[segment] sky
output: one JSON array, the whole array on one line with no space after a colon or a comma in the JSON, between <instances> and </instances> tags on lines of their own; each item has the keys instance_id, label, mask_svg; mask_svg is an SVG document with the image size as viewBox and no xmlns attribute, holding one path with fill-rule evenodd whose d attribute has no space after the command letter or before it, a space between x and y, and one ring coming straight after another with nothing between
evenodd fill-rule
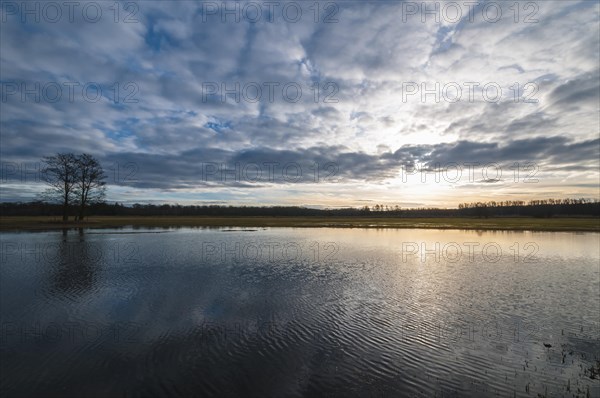
<instances>
[{"instance_id":1,"label":"sky","mask_svg":"<svg viewBox=\"0 0 600 398\"><path fill-rule=\"evenodd\" d=\"M405 207L454 207L463 202L575 197L600 198L600 1L555 1L505 1L412 2L390 1L202 2L182 1L2 2L0 29L0 152L2 164L1 201L31 201L44 187L40 180L41 157L60 152L90 153L100 160L107 174L108 202L255 205L296 205L320 207L391 205Z\"/></svg>"}]
</instances>

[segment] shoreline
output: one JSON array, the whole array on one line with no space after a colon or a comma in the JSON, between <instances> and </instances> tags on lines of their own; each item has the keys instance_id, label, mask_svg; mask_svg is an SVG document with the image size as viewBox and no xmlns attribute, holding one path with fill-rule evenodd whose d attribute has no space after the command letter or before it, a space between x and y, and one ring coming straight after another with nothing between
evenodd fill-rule
<instances>
[{"instance_id":1,"label":"shoreline","mask_svg":"<svg viewBox=\"0 0 600 398\"><path fill-rule=\"evenodd\" d=\"M449 229L472 230L529 231L568 232L600 232L600 218L585 217L581 218L530 218L524 217L498 218L404 218L382 217L334 217L256 216L235 217L185 216L93 216L82 222L71 221L64 223L56 216L11 216L9 217L0 217L0 232L21 231L39 231L86 228L95 229L130 227L167 228L190 227L275 227L298 228L378 228L401 229Z\"/></svg>"}]
</instances>

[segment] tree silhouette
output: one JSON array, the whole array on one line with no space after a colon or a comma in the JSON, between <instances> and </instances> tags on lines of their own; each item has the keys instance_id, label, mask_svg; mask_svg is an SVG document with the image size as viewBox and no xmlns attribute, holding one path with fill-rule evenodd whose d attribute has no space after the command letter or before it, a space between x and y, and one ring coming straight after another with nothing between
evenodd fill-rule
<instances>
[{"instance_id":1,"label":"tree silhouette","mask_svg":"<svg viewBox=\"0 0 600 398\"><path fill-rule=\"evenodd\" d=\"M41 196L51 202L58 202L62 204L62 217L63 221L68 221L68 214L69 208L74 199L75 194L74 189L75 188L77 163L75 154L70 153L58 153L57 155L44 157L42 161L46 166L42 175L43 179L49 187Z\"/></svg>"},{"instance_id":2,"label":"tree silhouette","mask_svg":"<svg viewBox=\"0 0 600 398\"><path fill-rule=\"evenodd\" d=\"M103 201L105 197L105 180L106 176L99 161L89 154L82 154L76 158L76 169L75 190L79 207L79 214L78 219L83 220L85 213L85 208L91 203L97 203Z\"/></svg>"},{"instance_id":3,"label":"tree silhouette","mask_svg":"<svg viewBox=\"0 0 600 398\"><path fill-rule=\"evenodd\" d=\"M68 221L70 207L75 204L79 207L78 219L82 220L85 214L85 209L89 204L101 202L105 196L105 180L106 176L98 160L88 154L82 154L77 156L72 153L59 153L55 155L44 157L41 161L46 165L41 176L49 187L42 193L42 199L49 202L60 203L62 207L62 221Z\"/></svg>"}]
</instances>

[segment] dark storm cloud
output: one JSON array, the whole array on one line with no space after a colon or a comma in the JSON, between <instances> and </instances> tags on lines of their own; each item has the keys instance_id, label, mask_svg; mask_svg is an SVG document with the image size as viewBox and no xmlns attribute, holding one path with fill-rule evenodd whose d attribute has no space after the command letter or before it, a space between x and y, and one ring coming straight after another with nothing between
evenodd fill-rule
<instances>
[{"instance_id":1,"label":"dark storm cloud","mask_svg":"<svg viewBox=\"0 0 600 398\"><path fill-rule=\"evenodd\" d=\"M417 167L431 170L456 164L477 164L484 165L494 163L509 167L512 162L531 163L553 168L560 167L564 170L590 169L600 155L600 139L574 142L564 137L540 137L532 139L515 140L507 143L483 143L467 141L430 145L404 146L393 152L385 152L378 155L352 151L344 146L326 146L292 150L277 150L269 148L259 148L237 151L214 148L198 148L175 155L166 155L127 153L107 156L102 160L107 164L121 166L120 178L115 184L140 188L175 189L222 186L239 187L255 187L270 184L288 184L326 182L375 182L398 176L403 167L407 170ZM315 180L316 165L320 168L320 180Z\"/></svg>"},{"instance_id":2,"label":"dark storm cloud","mask_svg":"<svg viewBox=\"0 0 600 398\"><path fill-rule=\"evenodd\" d=\"M438 163L443 164L467 162L475 162L482 164L493 162L499 163L516 162L532 162L553 165L576 163L580 165L596 161L600 155L600 139L588 140L580 142L573 142L564 137L557 136L553 137L541 137L529 139L515 140L505 144L499 143L483 143L464 141L451 144L441 144L433 146L433 150L426 158L428 164L432 165Z\"/></svg>"}]
</instances>

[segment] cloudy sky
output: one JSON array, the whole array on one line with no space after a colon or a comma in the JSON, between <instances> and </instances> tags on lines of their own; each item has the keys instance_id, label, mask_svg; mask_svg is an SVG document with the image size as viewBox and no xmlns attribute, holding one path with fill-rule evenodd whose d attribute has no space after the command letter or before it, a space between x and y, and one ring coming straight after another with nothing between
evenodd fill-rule
<instances>
[{"instance_id":1,"label":"cloudy sky","mask_svg":"<svg viewBox=\"0 0 600 398\"><path fill-rule=\"evenodd\" d=\"M405 207L428 206L453 207L464 201L572 197L599 198L600 108L599 1L448 2L352 1L320 2L194 2L188 1L78 2L74 4L35 2L2 2L0 42L2 201L31 200L42 187L36 175L41 157L58 152L90 153L100 159L108 175L108 200L128 203L139 202L258 204L325 206L361 206L381 203Z\"/></svg>"}]
</instances>

